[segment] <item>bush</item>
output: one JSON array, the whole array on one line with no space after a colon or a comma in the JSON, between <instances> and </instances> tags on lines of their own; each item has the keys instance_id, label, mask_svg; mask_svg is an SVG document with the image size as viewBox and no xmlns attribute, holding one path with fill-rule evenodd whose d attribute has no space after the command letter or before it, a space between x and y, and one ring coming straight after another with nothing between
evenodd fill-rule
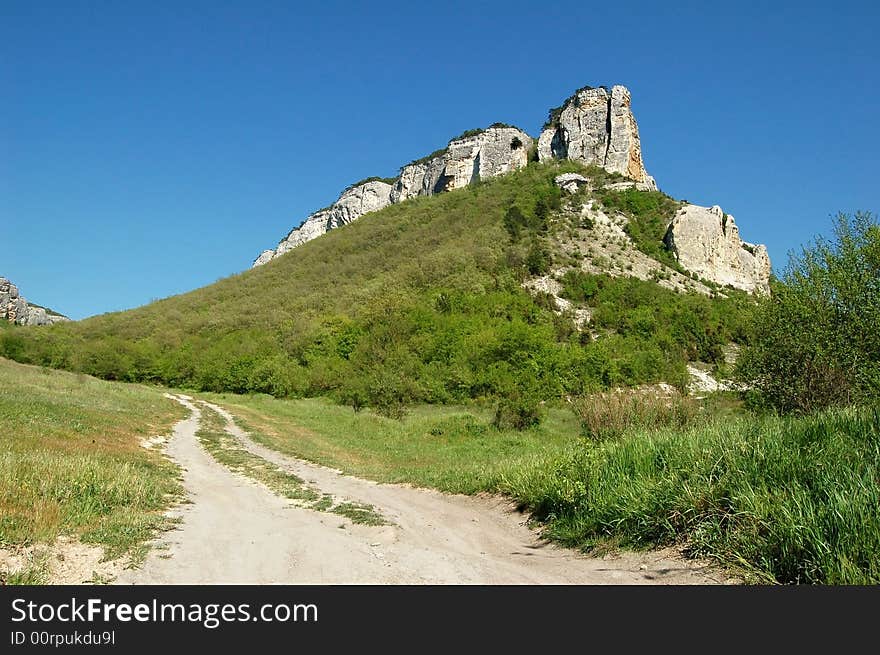
<instances>
[{"instance_id":1,"label":"bush","mask_svg":"<svg viewBox=\"0 0 880 655\"><path fill-rule=\"evenodd\" d=\"M499 399L492 422L493 426L501 430L507 429L524 430L538 426L543 418L543 413L540 402L540 397L534 393L520 391Z\"/></svg>"},{"instance_id":2,"label":"bush","mask_svg":"<svg viewBox=\"0 0 880 655\"><path fill-rule=\"evenodd\" d=\"M576 302L590 302L597 294L600 288L599 283L600 277L578 270L567 270L561 281L563 286L562 293L563 297Z\"/></svg>"},{"instance_id":3,"label":"bush","mask_svg":"<svg viewBox=\"0 0 880 655\"><path fill-rule=\"evenodd\" d=\"M806 413L820 408L875 398L880 394L880 226L872 214L860 212L851 217L841 213L834 220L832 241L819 237L799 254L793 254L781 281L773 285L772 294L757 310L751 344L741 356L738 367L739 376L760 391L764 402L781 411Z\"/></svg>"},{"instance_id":4,"label":"bush","mask_svg":"<svg viewBox=\"0 0 880 655\"><path fill-rule=\"evenodd\" d=\"M503 223L505 228L513 241L518 240L522 231L527 227L527 219L519 208L515 205L509 207L504 216Z\"/></svg>"},{"instance_id":5,"label":"bush","mask_svg":"<svg viewBox=\"0 0 880 655\"><path fill-rule=\"evenodd\" d=\"M526 258L526 268L531 275L544 275L549 272L552 260L549 249L545 243L540 239L535 238L532 242Z\"/></svg>"}]
</instances>

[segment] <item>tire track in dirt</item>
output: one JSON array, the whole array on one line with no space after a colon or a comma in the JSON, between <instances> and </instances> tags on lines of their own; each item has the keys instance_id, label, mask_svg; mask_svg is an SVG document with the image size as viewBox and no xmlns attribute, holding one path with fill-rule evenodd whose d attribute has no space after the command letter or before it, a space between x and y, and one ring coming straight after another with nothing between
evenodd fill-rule
<instances>
[{"instance_id":1,"label":"tire track in dirt","mask_svg":"<svg viewBox=\"0 0 880 655\"><path fill-rule=\"evenodd\" d=\"M190 417L178 423L165 452L183 469L183 482L189 500L172 511L181 520L179 528L164 534L138 570L124 572L116 581L123 584L204 584L209 583L362 584L710 584L724 581L724 576L711 566L678 557L672 550L646 553L624 553L604 558L589 557L545 543L526 524L526 518L501 498L459 496L394 484L381 484L345 475L331 469L283 455L252 441L223 408L205 403L227 420L227 429L245 449L335 497L372 505L393 524L380 526L359 525L337 515L301 508L278 496L264 486L237 475L213 459L201 446L196 435L201 415L199 407L187 396L172 396L191 411Z\"/></svg>"}]
</instances>

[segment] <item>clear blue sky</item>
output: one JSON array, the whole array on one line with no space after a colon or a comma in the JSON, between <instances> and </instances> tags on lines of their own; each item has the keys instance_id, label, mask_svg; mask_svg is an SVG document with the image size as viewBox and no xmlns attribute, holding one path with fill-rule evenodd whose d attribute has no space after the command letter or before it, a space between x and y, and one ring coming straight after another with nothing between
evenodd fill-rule
<instances>
[{"instance_id":1,"label":"clear blue sky","mask_svg":"<svg viewBox=\"0 0 880 655\"><path fill-rule=\"evenodd\" d=\"M631 89L647 167L666 193L700 204L718 204L736 217L745 239L766 243L778 270L789 250L828 230L831 212L878 209L880 79L876 41L880 18L876 3L733 3L583 2L320 2L303 9L296 2L41 2L0 0L0 274L13 279L28 298L78 318L137 305L204 285L241 270L315 209L329 204L348 183L370 175L394 175L400 165L440 147L462 130L503 120L536 135L548 111L580 86L622 83Z\"/></svg>"}]
</instances>

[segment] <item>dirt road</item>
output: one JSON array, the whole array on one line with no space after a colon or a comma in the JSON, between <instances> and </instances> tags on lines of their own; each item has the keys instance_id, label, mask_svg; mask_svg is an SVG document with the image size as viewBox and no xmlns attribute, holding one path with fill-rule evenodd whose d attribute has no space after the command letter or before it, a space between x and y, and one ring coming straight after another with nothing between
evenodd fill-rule
<instances>
[{"instance_id":1,"label":"dirt road","mask_svg":"<svg viewBox=\"0 0 880 655\"><path fill-rule=\"evenodd\" d=\"M358 525L339 515L297 507L260 484L237 475L210 457L196 437L201 411L188 397L175 397L191 411L190 417L177 424L166 451L183 469L183 481L189 500L173 511L181 520L179 528L164 534L138 570L124 572L116 581L124 584L277 583L300 584L348 583L581 584L710 584L724 581L718 572L706 566L676 557L672 552L638 554L626 553L608 558L591 558L541 542L519 513L502 500L450 495L398 485L372 483L283 455L254 443L236 426L228 412L211 405L227 419L227 428L247 450L307 480L311 485L336 497L372 505L394 524L377 526Z\"/></svg>"}]
</instances>

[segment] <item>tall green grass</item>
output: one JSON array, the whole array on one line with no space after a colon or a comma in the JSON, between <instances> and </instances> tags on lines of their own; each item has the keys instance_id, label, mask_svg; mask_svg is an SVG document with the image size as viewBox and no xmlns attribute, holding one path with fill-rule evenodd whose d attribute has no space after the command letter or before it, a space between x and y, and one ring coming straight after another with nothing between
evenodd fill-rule
<instances>
[{"instance_id":1,"label":"tall green grass","mask_svg":"<svg viewBox=\"0 0 880 655\"><path fill-rule=\"evenodd\" d=\"M880 410L849 408L801 418L756 417L730 418L689 430L636 431L602 444L585 442L569 449L564 455L532 461L531 465L508 471L501 487L546 522L546 535L565 544L589 549L609 540L622 546L649 547L683 542L690 553L747 569L758 579L786 583L880 584Z\"/></svg>"}]
</instances>

